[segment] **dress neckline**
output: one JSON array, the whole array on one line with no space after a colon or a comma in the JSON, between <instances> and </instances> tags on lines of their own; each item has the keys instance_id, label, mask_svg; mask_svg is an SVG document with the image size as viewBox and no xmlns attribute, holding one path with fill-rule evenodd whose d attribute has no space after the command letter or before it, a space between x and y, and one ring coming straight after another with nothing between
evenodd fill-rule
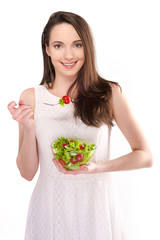
<instances>
[{"instance_id":1,"label":"dress neckline","mask_svg":"<svg viewBox=\"0 0 160 240\"><path fill-rule=\"evenodd\" d=\"M42 85L45 89L48 94L53 97L55 97L59 99L62 98L55 95L50 92L49 91L46 87L45 85Z\"/></svg>"}]
</instances>

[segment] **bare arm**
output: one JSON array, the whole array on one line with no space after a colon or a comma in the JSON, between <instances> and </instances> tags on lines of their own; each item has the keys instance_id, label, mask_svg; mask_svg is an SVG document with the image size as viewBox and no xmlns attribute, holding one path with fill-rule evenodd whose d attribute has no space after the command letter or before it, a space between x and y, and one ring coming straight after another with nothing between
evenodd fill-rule
<instances>
[{"instance_id":1,"label":"bare arm","mask_svg":"<svg viewBox=\"0 0 160 240\"><path fill-rule=\"evenodd\" d=\"M151 167L153 163L152 156L150 149L142 132L135 119L127 102L126 98L122 92L121 92L120 88L114 85L112 87L112 104L114 115L114 119L117 124L117 125L123 134L130 145L132 152L129 153L123 156L117 158L110 161L105 162L101 162L97 167L98 168L97 172L119 171L138 169L142 168Z\"/></svg>"},{"instance_id":2,"label":"bare arm","mask_svg":"<svg viewBox=\"0 0 160 240\"><path fill-rule=\"evenodd\" d=\"M23 127L19 126L19 132L21 136L22 139L20 143L21 145L17 158L17 166L20 172L22 177L23 177L29 181L31 181L34 177L38 169L39 161L38 163L37 144L35 134L35 129L23 129Z\"/></svg>"},{"instance_id":3,"label":"bare arm","mask_svg":"<svg viewBox=\"0 0 160 240\"><path fill-rule=\"evenodd\" d=\"M16 104L15 102L11 102L8 106L8 108L10 111L14 120L16 120L19 124L19 147L17 159L17 165L22 177L23 177L29 181L31 181L35 175L38 169L39 164L37 147L37 143L35 133L35 124L33 116L34 108L35 107L27 106L23 105L23 103L33 103L36 101L34 100L35 96L34 90L33 88L25 90L21 95L20 98L21 107L15 108Z\"/></svg>"}]
</instances>

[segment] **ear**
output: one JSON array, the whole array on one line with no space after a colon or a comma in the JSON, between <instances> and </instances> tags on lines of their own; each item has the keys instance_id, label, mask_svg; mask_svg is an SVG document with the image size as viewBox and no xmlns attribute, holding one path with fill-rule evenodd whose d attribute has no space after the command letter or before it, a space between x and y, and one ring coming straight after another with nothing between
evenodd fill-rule
<instances>
[{"instance_id":1,"label":"ear","mask_svg":"<svg viewBox=\"0 0 160 240\"><path fill-rule=\"evenodd\" d=\"M50 50L46 43L45 42L46 52L48 56L52 56L50 54Z\"/></svg>"}]
</instances>

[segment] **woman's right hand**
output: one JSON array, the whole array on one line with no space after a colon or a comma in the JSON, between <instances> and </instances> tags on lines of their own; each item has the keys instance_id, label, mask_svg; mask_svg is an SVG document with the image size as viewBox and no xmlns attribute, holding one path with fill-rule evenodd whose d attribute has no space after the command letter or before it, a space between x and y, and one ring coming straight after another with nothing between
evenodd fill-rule
<instances>
[{"instance_id":1,"label":"woman's right hand","mask_svg":"<svg viewBox=\"0 0 160 240\"><path fill-rule=\"evenodd\" d=\"M25 128L29 129L33 129L35 126L35 122L33 118L30 117L35 114L33 113L32 109L32 105L24 105L24 104L23 100L20 100L19 103L19 107L15 108L15 106L17 106L16 102L14 101L10 102L8 105L8 110L9 110L11 114L13 119L17 121L18 123L22 124Z\"/></svg>"}]
</instances>

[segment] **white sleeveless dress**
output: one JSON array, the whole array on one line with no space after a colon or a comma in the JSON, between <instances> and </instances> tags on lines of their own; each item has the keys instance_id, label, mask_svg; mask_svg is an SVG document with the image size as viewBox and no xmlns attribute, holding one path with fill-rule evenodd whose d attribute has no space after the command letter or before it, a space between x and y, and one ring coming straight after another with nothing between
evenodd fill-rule
<instances>
[{"instance_id":1,"label":"white sleeveless dress","mask_svg":"<svg viewBox=\"0 0 160 240\"><path fill-rule=\"evenodd\" d=\"M40 173L30 201L25 234L25 240L125 240L126 238L123 230L123 226L113 184L111 173L82 174L74 175L60 173L52 161L53 157L50 146L51 142L62 136L72 138L79 138L83 139L87 142L96 144L97 148L92 161L96 162L109 160L110 138L110 130L105 124L99 128L86 126L81 120L75 121L73 114L74 108L73 103L67 104L64 108L59 105L53 106L49 106L42 104L38 104L45 102L54 104L59 102L59 97L51 94L44 85L35 87L36 102L34 115L36 127L36 136L38 144L39 159L40 165Z\"/></svg>"}]
</instances>

